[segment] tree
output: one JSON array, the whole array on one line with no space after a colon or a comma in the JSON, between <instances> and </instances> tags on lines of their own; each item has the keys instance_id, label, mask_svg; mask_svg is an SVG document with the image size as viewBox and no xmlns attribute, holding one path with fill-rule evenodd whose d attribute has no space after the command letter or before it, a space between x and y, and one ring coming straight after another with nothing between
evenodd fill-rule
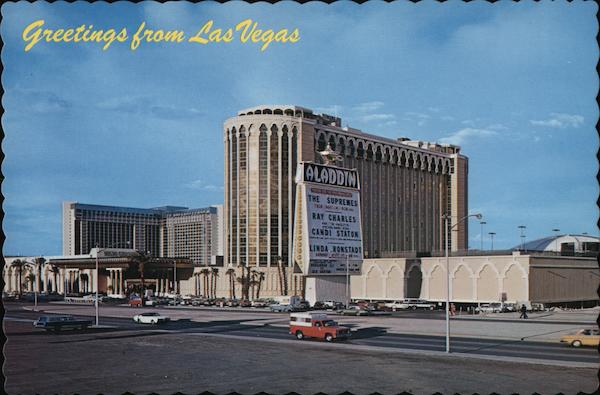
<instances>
[{"instance_id":1,"label":"tree","mask_svg":"<svg viewBox=\"0 0 600 395\"><path fill-rule=\"evenodd\" d=\"M145 253L140 251L136 251L132 258L133 262L136 264L136 268L138 273L140 277L142 292L143 293L145 289L145 279L144 275L146 270L146 266L151 262L152 258L149 252Z\"/></svg>"},{"instance_id":2,"label":"tree","mask_svg":"<svg viewBox=\"0 0 600 395\"><path fill-rule=\"evenodd\" d=\"M42 268L44 265L46 261L43 257L36 257L35 260L35 267L37 278L36 288L38 292L42 289L41 285L42 279Z\"/></svg>"},{"instance_id":3,"label":"tree","mask_svg":"<svg viewBox=\"0 0 600 395\"><path fill-rule=\"evenodd\" d=\"M242 266L242 275L236 279L238 283L240 283L242 287L242 299L250 299L249 295L251 276L250 270L252 270L247 266Z\"/></svg>"},{"instance_id":4,"label":"tree","mask_svg":"<svg viewBox=\"0 0 600 395\"><path fill-rule=\"evenodd\" d=\"M217 280L219 271L218 268L212 268L211 276L213 279L212 283L213 285L212 292L213 298L216 298Z\"/></svg>"},{"instance_id":5,"label":"tree","mask_svg":"<svg viewBox=\"0 0 600 395\"><path fill-rule=\"evenodd\" d=\"M17 271L17 276L18 292L20 296L22 293L22 275L23 269L31 266L32 265L28 262L24 260L20 259L15 259L11 264L11 266L15 267Z\"/></svg>"},{"instance_id":6,"label":"tree","mask_svg":"<svg viewBox=\"0 0 600 395\"><path fill-rule=\"evenodd\" d=\"M229 278L229 298L231 299L235 299L235 273L236 273L235 269L231 268L229 268L226 272L226 274Z\"/></svg>"},{"instance_id":7,"label":"tree","mask_svg":"<svg viewBox=\"0 0 600 395\"><path fill-rule=\"evenodd\" d=\"M26 277L27 282L31 285L31 289L33 292L34 288L34 285L36 277L37 276L33 273L29 273Z\"/></svg>"},{"instance_id":8,"label":"tree","mask_svg":"<svg viewBox=\"0 0 600 395\"><path fill-rule=\"evenodd\" d=\"M210 298L209 292L208 279L210 272L210 270L206 268L205 268L200 271L200 272L204 277L203 292L204 296L208 298Z\"/></svg>"},{"instance_id":9,"label":"tree","mask_svg":"<svg viewBox=\"0 0 600 395\"><path fill-rule=\"evenodd\" d=\"M81 281L82 286L81 287L83 292L89 292L89 277L87 273L84 273L80 275Z\"/></svg>"},{"instance_id":10,"label":"tree","mask_svg":"<svg viewBox=\"0 0 600 395\"><path fill-rule=\"evenodd\" d=\"M287 276L286 272L285 265L283 262L283 257L279 256L275 259L277 259L277 263L278 271L279 278L280 290L283 295L288 295L288 287Z\"/></svg>"},{"instance_id":11,"label":"tree","mask_svg":"<svg viewBox=\"0 0 600 395\"><path fill-rule=\"evenodd\" d=\"M260 297L260 293L262 282L264 281L265 277L265 273L260 271L256 271L257 275L258 282L257 280L256 298L259 299Z\"/></svg>"}]
</instances>

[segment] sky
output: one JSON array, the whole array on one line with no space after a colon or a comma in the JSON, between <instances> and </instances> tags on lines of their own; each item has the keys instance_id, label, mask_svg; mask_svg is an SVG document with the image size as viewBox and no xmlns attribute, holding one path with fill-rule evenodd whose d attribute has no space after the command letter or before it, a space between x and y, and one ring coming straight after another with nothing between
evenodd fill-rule
<instances>
[{"instance_id":1,"label":"sky","mask_svg":"<svg viewBox=\"0 0 600 395\"><path fill-rule=\"evenodd\" d=\"M4 255L56 255L62 253L62 201L147 208L168 205L200 207L223 203L223 122L242 109L263 104L294 104L341 117L343 125L391 138L400 137L461 145L461 152L469 157L469 212L481 212L484 221L483 248L490 248L489 232L495 232L494 248L510 248L520 243L518 225L526 225L526 241L550 235L556 227L563 233L598 235L597 132L598 109L595 99L599 84L595 66L598 59L596 6L595 2L503 2L495 3L451 1L443 2L370 2L360 5L351 2L298 4L294 2L268 3L124 3L5 3L1 9L3 116L3 163ZM196 43L187 41L209 20L223 32L250 18L261 30L299 30L297 42L272 42L262 51L262 43L242 42L239 31L234 31L231 42ZM104 48L104 42L37 42L26 52L25 27L43 19L42 31L92 26L92 30L126 29L127 39ZM132 51L131 39L142 22L148 30L184 31L183 42L142 42ZM478 220L470 221L469 247L479 248L483 238Z\"/></svg>"}]
</instances>

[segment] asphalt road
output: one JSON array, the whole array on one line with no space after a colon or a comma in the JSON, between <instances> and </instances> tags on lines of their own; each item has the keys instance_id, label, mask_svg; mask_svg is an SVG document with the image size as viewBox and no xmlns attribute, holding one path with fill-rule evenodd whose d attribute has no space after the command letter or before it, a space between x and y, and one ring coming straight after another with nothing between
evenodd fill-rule
<instances>
[{"instance_id":1,"label":"asphalt road","mask_svg":"<svg viewBox=\"0 0 600 395\"><path fill-rule=\"evenodd\" d=\"M270 394L282 394L294 391L300 394L315 394L319 392L334 394L350 391L355 394L369 394L375 392L391 394L407 391L413 394L452 393L507 393L575 394L581 392L590 393L597 389L597 369L534 364L461 357L465 354L412 354L390 348L358 346L354 342L374 341L388 336L359 332L351 342L330 344L320 341L285 340L290 338L281 328L244 325L238 321L201 323L180 321L163 326L141 326L122 318L103 318L107 323L120 324L118 328L88 331L67 331L56 334L34 329L27 314L19 315L3 322L7 340L4 349L5 392L11 394L121 394L127 391L138 394L151 393L200 393L204 391L220 394L235 392L249 395L264 391Z\"/></svg>"},{"instance_id":2,"label":"asphalt road","mask_svg":"<svg viewBox=\"0 0 600 395\"><path fill-rule=\"evenodd\" d=\"M558 343L511 340L500 340L484 338L452 337L451 342L451 353L475 356L521 358L543 362L599 364L600 360L598 352L595 348L582 347L577 349ZM96 332L123 332L132 331L167 333L198 333L235 336L243 338L272 339L293 342L299 342L283 327L260 323L261 319L254 319L250 325L232 315L232 319L203 322L198 322L187 319L181 319L158 325L137 324L129 318L102 317L101 324L111 328L91 329L85 332L92 334ZM353 328L351 340L336 342L341 346L363 346L401 350L432 352L445 352L445 337L424 335L387 333L385 328L370 327L368 328ZM19 304L7 305L5 320L13 320L30 323L41 313L23 310ZM43 330L32 327L26 331L31 334L44 333ZM302 342L323 342L316 339L307 339ZM283 319L287 318L287 314L275 314ZM131 315L131 309L125 307L126 311ZM418 316L423 316L422 312L417 312ZM353 324L344 324L352 328Z\"/></svg>"}]
</instances>

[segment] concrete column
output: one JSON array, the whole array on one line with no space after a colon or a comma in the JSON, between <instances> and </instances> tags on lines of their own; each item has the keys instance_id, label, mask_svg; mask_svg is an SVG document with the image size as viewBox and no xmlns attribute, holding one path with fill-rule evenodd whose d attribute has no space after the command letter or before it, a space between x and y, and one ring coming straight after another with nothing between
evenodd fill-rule
<instances>
[{"instance_id":1,"label":"concrete column","mask_svg":"<svg viewBox=\"0 0 600 395\"><path fill-rule=\"evenodd\" d=\"M278 179L278 186L277 184L278 192L278 252L278 256L282 257L282 201L282 138L283 132L280 130L278 130ZM280 292L284 292L281 289ZM282 261L282 266L284 263Z\"/></svg>"},{"instance_id":2,"label":"concrete column","mask_svg":"<svg viewBox=\"0 0 600 395\"><path fill-rule=\"evenodd\" d=\"M43 270L41 272L42 292L46 293L47 291L47 274L46 270L41 269Z\"/></svg>"},{"instance_id":3,"label":"concrete column","mask_svg":"<svg viewBox=\"0 0 600 395\"><path fill-rule=\"evenodd\" d=\"M293 256L292 258L293 236L293 232L292 225L294 217L293 206L293 201L294 197L292 196L293 190L293 182L292 177L293 171L292 166L293 168L293 149L292 145L293 141L293 128L291 125L288 134L288 202L288 267L291 269L287 271L290 273L290 279L288 283L288 288L291 286L292 278Z\"/></svg>"},{"instance_id":4,"label":"concrete column","mask_svg":"<svg viewBox=\"0 0 600 395\"><path fill-rule=\"evenodd\" d=\"M267 134L267 198L267 238L267 267L271 267L271 133L272 133L269 127L266 132Z\"/></svg>"},{"instance_id":5,"label":"concrete column","mask_svg":"<svg viewBox=\"0 0 600 395\"><path fill-rule=\"evenodd\" d=\"M118 281L119 294L123 294L123 278L122 269L120 269L117 271Z\"/></svg>"}]
</instances>

